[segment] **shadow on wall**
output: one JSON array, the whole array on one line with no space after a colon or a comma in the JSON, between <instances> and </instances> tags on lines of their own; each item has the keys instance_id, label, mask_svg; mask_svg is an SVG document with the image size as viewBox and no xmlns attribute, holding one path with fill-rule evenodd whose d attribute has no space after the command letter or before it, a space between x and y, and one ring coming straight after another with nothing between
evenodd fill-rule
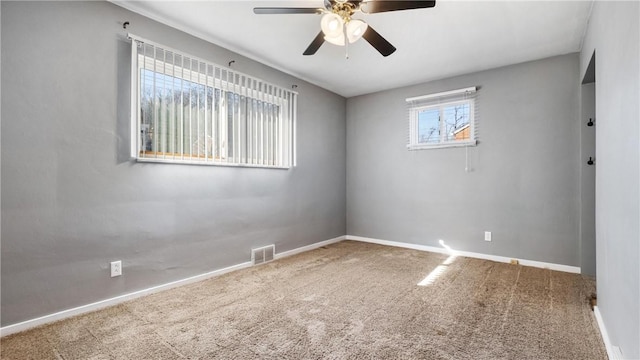
<instances>
[{"instance_id":1,"label":"shadow on wall","mask_svg":"<svg viewBox=\"0 0 640 360\"><path fill-rule=\"evenodd\" d=\"M116 128L114 130L116 145L115 143L117 165L119 164L131 161L130 150L131 137L130 132L130 105L131 97L130 93L131 85L131 42L124 36L118 39L117 50L117 79L118 83L117 87L118 91L117 97L117 120L115 124Z\"/></svg>"}]
</instances>

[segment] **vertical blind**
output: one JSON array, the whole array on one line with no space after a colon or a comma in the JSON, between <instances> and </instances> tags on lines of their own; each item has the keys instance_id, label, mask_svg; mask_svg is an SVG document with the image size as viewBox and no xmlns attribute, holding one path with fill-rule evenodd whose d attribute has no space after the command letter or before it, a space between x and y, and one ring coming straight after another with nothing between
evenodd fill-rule
<instances>
[{"instance_id":1,"label":"vertical blind","mask_svg":"<svg viewBox=\"0 0 640 360\"><path fill-rule=\"evenodd\" d=\"M295 165L295 137L297 93L252 77L129 34L132 44L132 135L131 156L139 160L163 162L288 168Z\"/></svg>"}]
</instances>

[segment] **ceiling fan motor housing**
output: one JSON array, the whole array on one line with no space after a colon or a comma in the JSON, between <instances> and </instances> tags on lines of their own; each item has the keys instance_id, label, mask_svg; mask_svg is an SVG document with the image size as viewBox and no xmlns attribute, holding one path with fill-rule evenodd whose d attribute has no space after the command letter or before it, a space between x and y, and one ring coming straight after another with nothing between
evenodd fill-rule
<instances>
[{"instance_id":1,"label":"ceiling fan motor housing","mask_svg":"<svg viewBox=\"0 0 640 360\"><path fill-rule=\"evenodd\" d=\"M352 15L358 11L368 14L396 11L420 9L434 7L437 2L433 0L324 0L324 8L270 7L260 7L254 8L254 13L259 14L320 14L324 16L321 22L322 31L316 37L302 55L314 55L325 41L338 45L345 46L349 42L355 42L361 37L363 38L385 57L396 51L395 47L365 22L359 19L351 19Z\"/></svg>"}]
</instances>

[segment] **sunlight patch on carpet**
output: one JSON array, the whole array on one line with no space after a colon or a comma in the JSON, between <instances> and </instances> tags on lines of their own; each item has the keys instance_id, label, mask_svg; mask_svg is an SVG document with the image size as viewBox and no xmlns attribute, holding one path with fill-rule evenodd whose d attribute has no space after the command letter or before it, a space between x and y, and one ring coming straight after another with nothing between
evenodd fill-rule
<instances>
[{"instance_id":1,"label":"sunlight patch on carpet","mask_svg":"<svg viewBox=\"0 0 640 360\"><path fill-rule=\"evenodd\" d=\"M440 245L447 249L451 255L440 265L439 265L434 269L421 281L416 285L421 286L427 286L432 284L446 271L448 266L457 258L456 252L449 247L449 246L445 244L443 240L439 240Z\"/></svg>"}]
</instances>

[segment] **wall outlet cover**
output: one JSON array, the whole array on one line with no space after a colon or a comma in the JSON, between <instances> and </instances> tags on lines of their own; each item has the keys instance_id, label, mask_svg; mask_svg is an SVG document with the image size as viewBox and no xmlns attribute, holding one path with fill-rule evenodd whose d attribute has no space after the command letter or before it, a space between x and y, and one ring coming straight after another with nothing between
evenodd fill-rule
<instances>
[{"instance_id":1,"label":"wall outlet cover","mask_svg":"<svg viewBox=\"0 0 640 360\"><path fill-rule=\"evenodd\" d=\"M489 231L485 231L484 236L484 240L487 241L492 241L492 233Z\"/></svg>"},{"instance_id":2,"label":"wall outlet cover","mask_svg":"<svg viewBox=\"0 0 640 360\"><path fill-rule=\"evenodd\" d=\"M122 261L114 261L110 263L111 275L111 277L115 277L123 275L122 274Z\"/></svg>"}]
</instances>

